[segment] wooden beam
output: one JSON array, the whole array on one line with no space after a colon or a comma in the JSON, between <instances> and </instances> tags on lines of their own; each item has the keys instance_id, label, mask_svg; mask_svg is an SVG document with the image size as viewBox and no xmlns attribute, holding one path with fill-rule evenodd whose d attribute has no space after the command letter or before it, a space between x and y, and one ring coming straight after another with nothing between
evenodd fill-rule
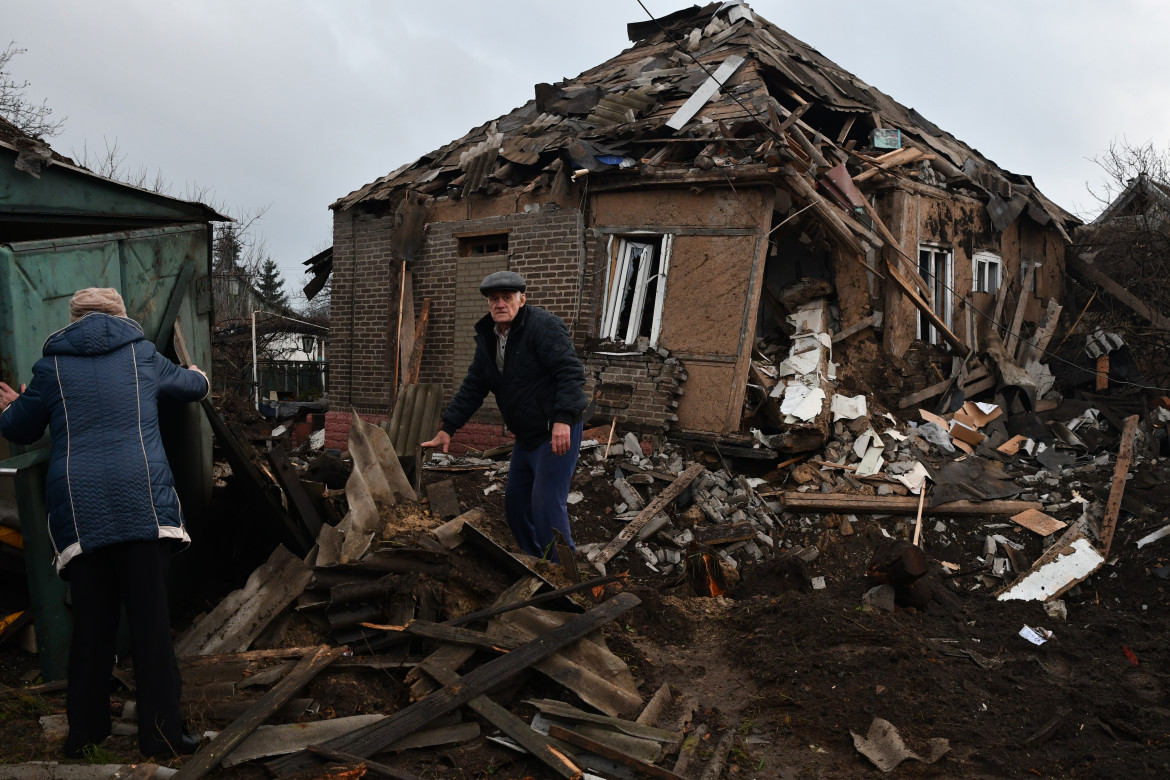
<instances>
[{"instance_id":1,"label":"wooden beam","mask_svg":"<svg viewBox=\"0 0 1170 780\"><path fill-rule=\"evenodd\" d=\"M1139 415L1132 415L1126 419L1122 435L1111 488L1101 528L1102 557L1108 559L1112 541L1115 531L1130 464L1133 456L1133 446L1136 437Z\"/></svg>"},{"instance_id":2,"label":"wooden beam","mask_svg":"<svg viewBox=\"0 0 1170 780\"><path fill-rule=\"evenodd\" d=\"M422 310L415 329L412 345L412 350L406 374L406 384L417 384L421 365L421 361L428 327L431 304L431 297L424 298Z\"/></svg>"},{"instance_id":3,"label":"wooden beam","mask_svg":"<svg viewBox=\"0 0 1170 780\"><path fill-rule=\"evenodd\" d=\"M324 747L365 757L372 755L457 708L484 692L515 677L572 642L582 638L641 603L633 593L623 592L586 613L573 618L561 626L522 646L469 672L457 684L448 685L385 719L348 735L325 743ZM314 759L306 753L301 752L270 762L267 766L274 775L283 776L314 767Z\"/></svg>"},{"instance_id":4,"label":"wooden beam","mask_svg":"<svg viewBox=\"0 0 1170 780\"><path fill-rule=\"evenodd\" d=\"M333 648L323 645L305 655L289 674L262 697L243 715L222 731L205 747L201 749L181 767L174 777L178 780L195 780L214 770L228 754L238 746L297 692L331 663L349 652L348 648Z\"/></svg>"},{"instance_id":5,"label":"wooden beam","mask_svg":"<svg viewBox=\"0 0 1170 780\"><path fill-rule=\"evenodd\" d=\"M1069 268L1076 274L1104 289L1107 293L1150 322L1155 328L1165 331L1170 331L1170 318L1163 315L1153 310L1140 299L1131 293L1098 268L1074 255L1070 254L1067 261Z\"/></svg>"},{"instance_id":6,"label":"wooden beam","mask_svg":"<svg viewBox=\"0 0 1170 780\"><path fill-rule=\"evenodd\" d=\"M872 327L875 323L875 315L871 315L843 330L838 332L832 336L832 342L837 343L861 331Z\"/></svg>"},{"instance_id":7,"label":"wooden beam","mask_svg":"<svg viewBox=\"0 0 1170 780\"><path fill-rule=\"evenodd\" d=\"M283 442L277 442L269 452L268 457L278 481L311 538L316 538L323 524L316 505L303 486L299 474L291 464Z\"/></svg>"},{"instance_id":8,"label":"wooden beam","mask_svg":"<svg viewBox=\"0 0 1170 780\"><path fill-rule=\"evenodd\" d=\"M918 498L914 496L872 496L852 494L825 494L788 491L780 493L781 502L786 510L795 512L816 513L839 513L917 515ZM1044 509L1040 502L1009 500L972 501L959 500L925 508L924 515L970 516L989 515L1014 515L1029 509Z\"/></svg>"},{"instance_id":9,"label":"wooden beam","mask_svg":"<svg viewBox=\"0 0 1170 780\"><path fill-rule=\"evenodd\" d=\"M681 474L671 485L666 488L624 528L619 533L613 540L602 549L592 551L588 559L604 574L604 565L626 545L652 518L658 514L686 488L705 468L702 464L693 464Z\"/></svg>"}]
</instances>

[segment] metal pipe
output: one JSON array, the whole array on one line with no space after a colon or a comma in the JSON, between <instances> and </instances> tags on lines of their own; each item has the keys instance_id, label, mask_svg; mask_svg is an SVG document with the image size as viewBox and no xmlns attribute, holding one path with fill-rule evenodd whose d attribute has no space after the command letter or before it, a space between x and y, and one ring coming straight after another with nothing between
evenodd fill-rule
<instances>
[{"instance_id":1,"label":"metal pipe","mask_svg":"<svg viewBox=\"0 0 1170 780\"><path fill-rule=\"evenodd\" d=\"M260 411L257 351L256 316L260 310L253 310L251 316L251 327L253 367L253 385L256 411Z\"/></svg>"}]
</instances>

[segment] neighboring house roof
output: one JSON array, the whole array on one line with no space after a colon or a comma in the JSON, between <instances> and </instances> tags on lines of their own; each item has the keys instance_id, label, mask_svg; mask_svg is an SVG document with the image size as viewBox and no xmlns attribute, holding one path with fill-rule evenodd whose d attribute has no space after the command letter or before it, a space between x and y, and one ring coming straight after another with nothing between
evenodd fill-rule
<instances>
[{"instance_id":1,"label":"neighboring house roof","mask_svg":"<svg viewBox=\"0 0 1170 780\"><path fill-rule=\"evenodd\" d=\"M234 221L202 203L177 199L98 175L56 152L44 141L27 135L0 117L0 175L8 178L8 196L0 200L0 218L17 219L28 217L61 219L82 216L104 219L131 219L155 222L185 221Z\"/></svg>"},{"instance_id":2,"label":"neighboring house roof","mask_svg":"<svg viewBox=\"0 0 1170 780\"><path fill-rule=\"evenodd\" d=\"M1144 172L1129 181L1126 187L1101 213L1094 221L1094 224L1104 223L1117 217L1135 215L1135 211L1145 213L1152 206L1159 209L1163 218L1170 214L1170 185L1150 178Z\"/></svg>"},{"instance_id":3,"label":"neighboring house roof","mask_svg":"<svg viewBox=\"0 0 1170 780\"><path fill-rule=\"evenodd\" d=\"M995 223L1002 228L1024 212L1041 224L1051 223L1063 235L1079 221L1040 193L1028 177L1008 172L920 115L848 72L739 3L694 6L656 20L628 25L634 46L602 64L557 85L537 84L535 99L334 202L334 210L396 201L404 188L435 196L447 192L457 195L546 183L584 168L592 175L646 184L664 171L693 167L701 155L730 175L776 160L769 139L783 156L797 145L787 139L794 133L809 143L791 150L798 159L863 167L872 165L873 156L858 153L873 126L901 131L902 145L916 147L937 173L928 183L961 188L984 199ZM707 81L721 66L733 73L692 116L687 101L715 86Z\"/></svg>"}]
</instances>

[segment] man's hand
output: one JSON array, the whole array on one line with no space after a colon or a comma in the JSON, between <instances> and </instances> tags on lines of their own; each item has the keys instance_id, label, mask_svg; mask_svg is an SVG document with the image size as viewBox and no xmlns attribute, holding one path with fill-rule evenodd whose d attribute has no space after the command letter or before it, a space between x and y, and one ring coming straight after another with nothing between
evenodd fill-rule
<instances>
[{"instance_id":1,"label":"man's hand","mask_svg":"<svg viewBox=\"0 0 1170 780\"><path fill-rule=\"evenodd\" d=\"M559 456L568 452L571 444L571 431L569 425L560 422L553 423L551 443L553 453Z\"/></svg>"},{"instance_id":2,"label":"man's hand","mask_svg":"<svg viewBox=\"0 0 1170 780\"><path fill-rule=\"evenodd\" d=\"M17 392L4 382L0 382L0 411L4 410L19 397L20 393ZM24 392L27 386L21 384L21 392Z\"/></svg>"},{"instance_id":3,"label":"man's hand","mask_svg":"<svg viewBox=\"0 0 1170 780\"><path fill-rule=\"evenodd\" d=\"M441 448L443 453L447 453L451 441L451 437L447 432L440 430L432 440L421 443L420 447L425 448Z\"/></svg>"}]
</instances>

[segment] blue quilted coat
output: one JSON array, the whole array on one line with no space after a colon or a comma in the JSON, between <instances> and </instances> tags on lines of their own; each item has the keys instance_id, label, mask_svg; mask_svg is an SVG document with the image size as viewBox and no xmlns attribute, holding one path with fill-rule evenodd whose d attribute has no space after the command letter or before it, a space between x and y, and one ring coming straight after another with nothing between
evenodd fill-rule
<instances>
[{"instance_id":1,"label":"blue quilted coat","mask_svg":"<svg viewBox=\"0 0 1170 780\"><path fill-rule=\"evenodd\" d=\"M15 443L32 444L50 427L51 455L46 488L49 528L59 572L76 556L110 544L132 540L171 539L190 542L159 431L156 399L164 397L181 402L197 401L209 393L208 379L200 372L181 368L157 352L135 320L91 312L46 339L42 358L34 365L34 375L26 390L0 416L0 434Z\"/></svg>"}]
</instances>

